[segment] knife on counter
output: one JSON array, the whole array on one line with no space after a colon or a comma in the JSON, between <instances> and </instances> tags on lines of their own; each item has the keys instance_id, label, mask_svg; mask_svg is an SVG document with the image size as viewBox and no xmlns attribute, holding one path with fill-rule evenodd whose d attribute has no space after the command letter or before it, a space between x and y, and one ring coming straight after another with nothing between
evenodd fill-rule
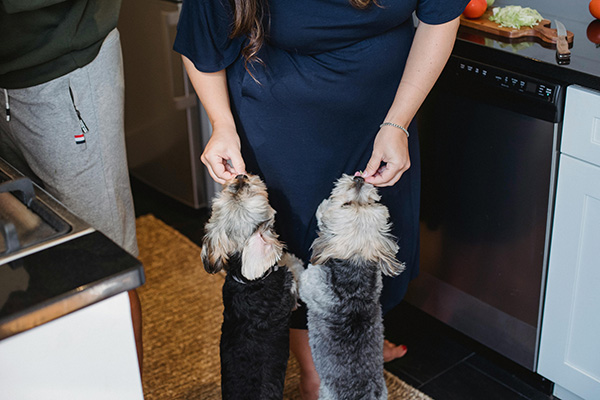
<instances>
[{"instance_id":1,"label":"knife on counter","mask_svg":"<svg viewBox=\"0 0 600 400\"><path fill-rule=\"evenodd\" d=\"M567 38L567 31L565 26L559 21L555 19L555 22L557 29L556 57L559 63L566 63L570 62L571 53L569 49Z\"/></svg>"}]
</instances>

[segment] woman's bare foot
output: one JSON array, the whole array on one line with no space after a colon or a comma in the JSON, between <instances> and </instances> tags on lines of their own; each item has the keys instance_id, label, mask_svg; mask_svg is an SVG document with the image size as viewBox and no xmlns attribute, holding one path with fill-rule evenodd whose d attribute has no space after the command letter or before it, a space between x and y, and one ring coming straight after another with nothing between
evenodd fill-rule
<instances>
[{"instance_id":1,"label":"woman's bare foot","mask_svg":"<svg viewBox=\"0 0 600 400\"><path fill-rule=\"evenodd\" d=\"M404 345L396 345L392 343L387 340L384 340L383 353L384 362L388 362L393 360L399 358L403 357L407 352L407 347Z\"/></svg>"}]
</instances>

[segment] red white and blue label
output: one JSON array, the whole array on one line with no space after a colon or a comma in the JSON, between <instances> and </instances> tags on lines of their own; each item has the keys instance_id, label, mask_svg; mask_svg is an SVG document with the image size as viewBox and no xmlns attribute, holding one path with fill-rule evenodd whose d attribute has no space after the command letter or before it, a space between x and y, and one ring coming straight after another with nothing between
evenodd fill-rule
<instances>
[{"instance_id":1,"label":"red white and blue label","mask_svg":"<svg viewBox=\"0 0 600 400\"><path fill-rule=\"evenodd\" d=\"M82 133L80 134L78 134L74 135L75 140L76 144L85 144L86 140L84 134Z\"/></svg>"}]
</instances>

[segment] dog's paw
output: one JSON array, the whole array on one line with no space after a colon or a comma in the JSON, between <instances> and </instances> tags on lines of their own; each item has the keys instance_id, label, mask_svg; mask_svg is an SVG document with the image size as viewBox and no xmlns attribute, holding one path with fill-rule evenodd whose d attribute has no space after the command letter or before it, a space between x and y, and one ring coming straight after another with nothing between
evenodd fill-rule
<instances>
[{"instance_id":1,"label":"dog's paw","mask_svg":"<svg viewBox=\"0 0 600 400\"><path fill-rule=\"evenodd\" d=\"M279 262L278 265L286 267L292 272L295 282L299 281L301 275L305 269L303 262L299 258L292 254L288 252L284 252L284 253Z\"/></svg>"},{"instance_id":2,"label":"dog's paw","mask_svg":"<svg viewBox=\"0 0 600 400\"><path fill-rule=\"evenodd\" d=\"M285 251L278 265L285 267L291 272L293 277L291 286L290 291L294 303L293 310L296 310L300 305L298 301L299 299L299 280L301 275L305 269L303 263L299 258L292 254Z\"/></svg>"},{"instance_id":3,"label":"dog's paw","mask_svg":"<svg viewBox=\"0 0 600 400\"><path fill-rule=\"evenodd\" d=\"M299 280L299 294L301 299L309 308L322 309L336 303L335 296L328 284L327 271L320 265L309 264L307 268L302 274Z\"/></svg>"}]
</instances>

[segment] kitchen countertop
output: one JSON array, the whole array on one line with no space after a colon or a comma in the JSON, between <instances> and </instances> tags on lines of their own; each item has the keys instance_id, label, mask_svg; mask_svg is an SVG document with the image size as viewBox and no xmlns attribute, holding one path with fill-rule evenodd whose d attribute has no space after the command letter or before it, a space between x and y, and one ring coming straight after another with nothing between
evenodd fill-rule
<instances>
[{"instance_id":1,"label":"kitchen countertop","mask_svg":"<svg viewBox=\"0 0 600 400\"><path fill-rule=\"evenodd\" d=\"M0 340L43 324L57 318L122 292L134 289L145 282L142 263L97 231L30 255L8 264L0 265Z\"/></svg>"},{"instance_id":2,"label":"kitchen countertop","mask_svg":"<svg viewBox=\"0 0 600 400\"><path fill-rule=\"evenodd\" d=\"M564 84L577 84L595 89L600 91L600 48L589 40L586 33L589 24L596 19L588 11L589 0L572 0L568 2L563 2L555 0L524 0L518 1L496 0L493 6L519 5L535 9L545 18L552 22L551 27L555 28L554 20L558 19L565 25L568 30L574 33L573 45L571 49L571 62L567 65L558 65L555 56L555 49L539 41L509 40L468 28L461 27L453 54L472 59L502 68L514 70L526 74L532 74Z\"/></svg>"},{"instance_id":3,"label":"kitchen countertop","mask_svg":"<svg viewBox=\"0 0 600 400\"><path fill-rule=\"evenodd\" d=\"M34 201L47 207L70 226L70 230L51 242L43 242L37 247L26 248L18 258L12 257L12 253L5 254L0 260L0 340L25 331L118 294L141 286L145 280L143 266L138 260L101 233L95 230L72 214L63 206L36 185L34 187L36 196ZM0 174L5 182L24 177L0 158Z\"/></svg>"}]
</instances>

